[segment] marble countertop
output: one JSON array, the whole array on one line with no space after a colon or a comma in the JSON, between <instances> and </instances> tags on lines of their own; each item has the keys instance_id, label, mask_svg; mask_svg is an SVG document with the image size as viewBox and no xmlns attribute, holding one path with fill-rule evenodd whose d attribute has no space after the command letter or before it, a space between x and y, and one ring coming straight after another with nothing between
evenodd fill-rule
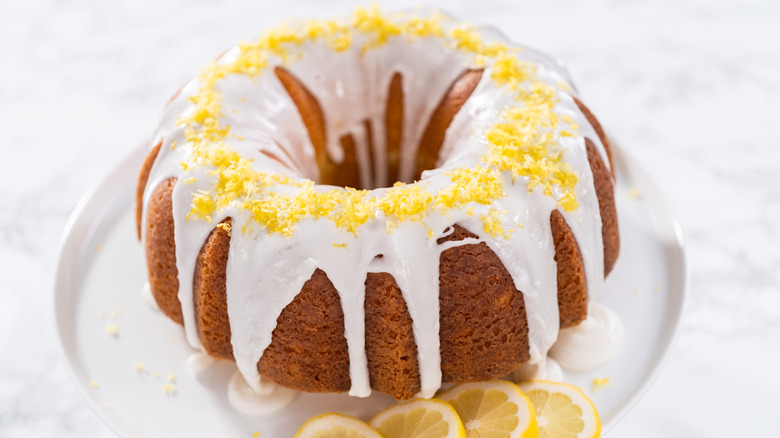
<instances>
[{"instance_id":1,"label":"marble countertop","mask_svg":"<svg viewBox=\"0 0 780 438\"><path fill-rule=\"evenodd\" d=\"M777 132L780 94L780 4L758 0L719 2L705 0L512 2L495 0L484 2L440 2L455 15L502 28L511 38L564 59L589 105L616 139L649 170L680 218L686 239L693 284L681 331L667 363L651 390L609 436L624 437L776 436L780 427L780 372L780 238L780 136ZM53 315L52 290L59 239L67 218L83 193L149 134L167 97L216 53L286 17L323 17L352 10L353 2L288 1L282 6L211 0L60 1L44 0L35 2L0 0L0 149L4 170L0 175L0 345L0 436L110 437L112 433L89 408L68 377L57 341ZM404 8L421 2L393 1L393 7Z\"/></svg>"}]
</instances>

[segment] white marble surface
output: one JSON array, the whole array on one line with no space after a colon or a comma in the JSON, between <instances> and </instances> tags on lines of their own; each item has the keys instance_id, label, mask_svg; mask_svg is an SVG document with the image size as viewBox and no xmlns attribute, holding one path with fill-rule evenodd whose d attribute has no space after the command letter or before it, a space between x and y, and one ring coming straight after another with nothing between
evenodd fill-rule
<instances>
[{"instance_id":1,"label":"white marble surface","mask_svg":"<svg viewBox=\"0 0 780 438\"><path fill-rule=\"evenodd\" d=\"M755 0L726 2L657 0L653 1L480 2L446 2L446 8L457 16L498 26L515 39L565 59L587 102L608 129L655 177L684 226L692 275L692 291L681 332L665 368L648 394L609 435L617 437L657 437L776 436L780 434L780 246L780 170L780 3ZM60 233L79 197L149 133L164 102L196 69L225 48L286 17L326 16L351 10L353 2L289 1L270 7L261 2L158 0L110 1L0 1L0 175L0 279L0 437L50 436L91 438L112 436L70 383L56 339L51 291ZM420 2L398 1L392 7L406 7Z\"/></svg>"}]
</instances>

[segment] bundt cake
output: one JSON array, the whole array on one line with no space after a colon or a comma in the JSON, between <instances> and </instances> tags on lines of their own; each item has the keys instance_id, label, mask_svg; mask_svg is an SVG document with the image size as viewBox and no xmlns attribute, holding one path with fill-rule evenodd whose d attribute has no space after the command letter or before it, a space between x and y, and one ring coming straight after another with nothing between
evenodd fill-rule
<instances>
[{"instance_id":1,"label":"bundt cake","mask_svg":"<svg viewBox=\"0 0 780 438\"><path fill-rule=\"evenodd\" d=\"M145 247L150 288L159 308L172 320L184 326L188 343L214 357L234 361L249 385L258 388L261 377L293 389L311 392L345 392L366 397L373 389L401 399L433 395L443 383L483 380L504 376L524 364L542 362L561 329L575 325L587 318L588 296L599 290L615 262L619 245L609 144L597 120L579 100L561 67L543 54L511 44L493 31L464 24L440 13L382 13L375 9L358 9L349 19L292 22L265 32L259 39L228 50L185 86L167 103L137 183L137 232Z\"/></svg>"}]
</instances>

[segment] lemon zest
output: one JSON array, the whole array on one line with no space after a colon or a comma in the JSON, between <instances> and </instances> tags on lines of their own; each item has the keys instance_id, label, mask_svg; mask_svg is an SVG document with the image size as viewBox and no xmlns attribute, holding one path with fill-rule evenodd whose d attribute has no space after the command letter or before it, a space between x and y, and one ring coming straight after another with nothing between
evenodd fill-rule
<instances>
[{"instance_id":1,"label":"lemon zest","mask_svg":"<svg viewBox=\"0 0 780 438\"><path fill-rule=\"evenodd\" d=\"M427 18L383 13L374 5L369 8L357 7L350 20L311 20L286 24L266 31L257 40L240 44L230 62L215 61L201 70L197 80L200 87L189 99L194 107L177 121L185 130L186 139L192 146L192 154L181 165L185 172L206 165L215 179L213 190L194 192L188 219L201 219L211 223L213 215L231 205L248 210L253 220L269 232L291 235L300 221L308 217L329 219L337 227L357 235L360 226L378 215L385 216L388 233L393 232L401 221L421 221L432 208L446 213L452 210L466 208L467 214L474 215L472 203L488 205L505 196L505 183L522 179L530 190L555 198L558 205L566 211L574 211L579 205L575 191L579 177L564 159L559 138L575 136L578 126L569 116L559 116L555 111L559 91L567 89L568 85L549 86L537 78L537 66L516 56L518 50L496 41L485 41L477 28L469 25L457 25L446 31L444 23L448 18L439 13ZM428 193L423 182L408 184L398 183L377 195L369 191L346 188L322 190L311 181L254 171L251 160L242 157L229 146L230 127L219 122L223 113L222 98L216 84L230 75L258 76L272 65L290 63L304 55L302 45L321 40L338 53L352 47L358 35L362 51L373 50L386 44L394 37L440 39L445 46L471 54L475 65L485 65L487 60L492 60L489 78L515 96L516 103L500 112L500 121L483 133L489 151L478 166L447 172L452 184L436 193ZM501 224L499 211L493 209L480 217L487 233L506 236L510 231ZM278 190L282 185L294 190ZM251 227L245 225L242 229L246 233ZM507 181L501 175L510 175Z\"/></svg>"}]
</instances>

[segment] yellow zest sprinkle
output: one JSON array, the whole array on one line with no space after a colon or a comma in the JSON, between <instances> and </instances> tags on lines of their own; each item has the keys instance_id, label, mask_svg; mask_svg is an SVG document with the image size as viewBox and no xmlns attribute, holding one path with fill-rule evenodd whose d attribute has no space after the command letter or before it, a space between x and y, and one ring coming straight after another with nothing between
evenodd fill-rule
<instances>
[{"instance_id":1,"label":"yellow zest sprinkle","mask_svg":"<svg viewBox=\"0 0 780 438\"><path fill-rule=\"evenodd\" d=\"M117 335L118 333L118 326L115 324L107 324L106 328L106 332L110 335Z\"/></svg>"},{"instance_id":2,"label":"yellow zest sprinkle","mask_svg":"<svg viewBox=\"0 0 780 438\"><path fill-rule=\"evenodd\" d=\"M638 188L634 187L633 187L629 190L628 194L629 198L634 199L642 198L641 197L642 195L640 190Z\"/></svg>"},{"instance_id":3,"label":"yellow zest sprinkle","mask_svg":"<svg viewBox=\"0 0 780 438\"><path fill-rule=\"evenodd\" d=\"M159 375L160 374L156 371L155 371L152 373L154 377L158 377Z\"/></svg>"},{"instance_id":4,"label":"yellow zest sprinkle","mask_svg":"<svg viewBox=\"0 0 780 438\"><path fill-rule=\"evenodd\" d=\"M510 237L511 231L505 230L500 219L501 215L508 211L499 211L493 208L490 208L487 215L480 216L482 221L483 221L484 231L494 236L502 236L507 239Z\"/></svg>"},{"instance_id":5,"label":"yellow zest sprinkle","mask_svg":"<svg viewBox=\"0 0 780 438\"><path fill-rule=\"evenodd\" d=\"M485 42L475 26L463 24L450 30L449 38L452 40L454 48L476 55L474 61L477 66L483 66L487 58L495 58L507 52L518 51L520 49L510 49L504 44L497 42Z\"/></svg>"},{"instance_id":6,"label":"yellow zest sprinkle","mask_svg":"<svg viewBox=\"0 0 780 438\"><path fill-rule=\"evenodd\" d=\"M610 377L606 377L602 378L594 378L592 382L592 390L594 393L611 386L610 379Z\"/></svg>"},{"instance_id":7,"label":"yellow zest sprinkle","mask_svg":"<svg viewBox=\"0 0 780 438\"><path fill-rule=\"evenodd\" d=\"M123 314L124 309L121 308L116 310L111 313L111 317L112 319L116 319L122 312Z\"/></svg>"},{"instance_id":8,"label":"yellow zest sprinkle","mask_svg":"<svg viewBox=\"0 0 780 438\"><path fill-rule=\"evenodd\" d=\"M554 196L554 189L558 191L557 202L565 211L573 211L579 206L574 189L579 179L569 164L563 161L562 152L557 146L558 142L556 132L558 117L554 111L555 91L552 87L539 83L533 83L529 89L520 89L518 99L523 105L505 110L502 115L503 121L489 129L485 134L490 146L490 151L486 161L501 171L510 171L513 178L526 177L529 191L540 188L545 195Z\"/></svg>"},{"instance_id":9,"label":"yellow zest sprinkle","mask_svg":"<svg viewBox=\"0 0 780 438\"><path fill-rule=\"evenodd\" d=\"M98 383L94 380L93 379L90 383L92 387L97 388L99 387Z\"/></svg>"},{"instance_id":10,"label":"yellow zest sprinkle","mask_svg":"<svg viewBox=\"0 0 780 438\"><path fill-rule=\"evenodd\" d=\"M398 186L388 189L387 194L379 198L375 198L376 209L383 212L386 216L396 218L401 221L408 219L421 219L424 213L427 211L434 200L432 195L423 189L420 183Z\"/></svg>"},{"instance_id":11,"label":"yellow zest sprinkle","mask_svg":"<svg viewBox=\"0 0 780 438\"><path fill-rule=\"evenodd\" d=\"M337 243L333 242L332 245L337 248L346 248L347 246L347 244L345 243Z\"/></svg>"},{"instance_id":12,"label":"yellow zest sprinkle","mask_svg":"<svg viewBox=\"0 0 780 438\"><path fill-rule=\"evenodd\" d=\"M176 385L169 384L165 384L161 386L164 393L171 394L175 393L179 390L178 389Z\"/></svg>"},{"instance_id":13,"label":"yellow zest sprinkle","mask_svg":"<svg viewBox=\"0 0 780 438\"><path fill-rule=\"evenodd\" d=\"M105 314L103 310L99 310L98 313L98 318L104 318Z\"/></svg>"},{"instance_id":14,"label":"yellow zest sprinkle","mask_svg":"<svg viewBox=\"0 0 780 438\"><path fill-rule=\"evenodd\" d=\"M185 171L204 166L217 178L213 190L193 193L191 210L185 219L201 219L210 223L216 213L229 206L240 207L249 211L253 220L268 232L291 236L300 220L326 218L338 227L357 235L359 227L371 219L384 216L389 234L404 220L420 221L432 208L442 212L465 208L469 216L474 214L472 203L488 205L505 196L505 183L525 182L529 190L553 197L562 209L573 212L579 205L575 192L578 176L563 159L563 151L559 146L560 138L574 136L579 126L569 117L555 112L559 92L568 90L568 84L548 85L538 78L536 65L519 59L516 54L519 50L497 42L485 41L476 27L464 25L448 28L443 25L449 19L441 14L426 18L396 14L382 14L377 6L356 9L351 19L344 21L313 20L290 23L266 31L256 41L240 44L232 62L215 62L201 70L197 80L201 87L189 99L194 108L178 120L193 150L187 161L180 164ZM335 51L345 51L358 41L363 51L382 47L395 36L409 39L438 38L444 46L472 55L474 66L485 65L490 59L489 78L515 95L516 103L501 112L501 121L484 132L488 153L477 167L460 169L447 173L453 184L437 193L427 192L424 181L411 184L399 183L381 192L345 188L327 189L307 180L299 181L254 170L251 160L239 156L229 145L230 126L219 124L223 113L222 96L215 85L230 74L255 77L274 65L291 63L304 55L302 45L317 41L323 42ZM481 217L486 233L505 236L512 231L501 225L499 212L493 210ZM241 227L244 232L254 229L249 223Z\"/></svg>"},{"instance_id":15,"label":"yellow zest sprinkle","mask_svg":"<svg viewBox=\"0 0 780 438\"><path fill-rule=\"evenodd\" d=\"M515 56L510 53L503 52L497 56L491 72L491 78L500 85L509 87L512 90L517 90L522 83L526 82L535 74L537 69L534 64L520 60Z\"/></svg>"},{"instance_id":16,"label":"yellow zest sprinkle","mask_svg":"<svg viewBox=\"0 0 780 438\"><path fill-rule=\"evenodd\" d=\"M191 184L196 182L196 178L194 177L190 177L184 180L183 181L184 184Z\"/></svg>"},{"instance_id":17,"label":"yellow zest sprinkle","mask_svg":"<svg viewBox=\"0 0 780 438\"><path fill-rule=\"evenodd\" d=\"M260 432L256 431L251 435L253 436L251 437L256 438L260 437Z\"/></svg>"},{"instance_id":18,"label":"yellow zest sprinkle","mask_svg":"<svg viewBox=\"0 0 780 438\"><path fill-rule=\"evenodd\" d=\"M133 366L137 372L140 372L144 370L144 362L136 362L138 363L133 363Z\"/></svg>"},{"instance_id":19,"label":"yellow zest sprinkle","mask_svg":"<svg viewBox=\"0 0 780 438\"><path fill-rule=\"evenodd\" d=\"M396 220L387 220L386 223L386 233L388 234L392 234L398 226L398 221Z\"/></svg>"},{"instance_id":20,"label":"yellow zest sprinkle","mask_svg":"<svg viewBox=\"0 0 780 438\"><path fill-rule=\"evenodd\" d=\"M427 19L416 17L411 17L405 21L400 23L401 34L406 35L409 40L413 40L415 38L444 37L444 30L441 24L444 17L439 14Z\"/></svg>"},{"instance_id":21,"label":"yellow zest sprinkle","mask_svg":"<svg viewBox=\"0 0 780 438\"><path fill-rule=\"evenodd\" d=\"M201 218L211 223L211 215L216 209L217 205L210 193L202 190L193 196L192 209L190 213L186 216L186 220L188 220L193 216Z\"/></svg>"},{"instance_id":22,"label":"yellow zest sprinkle","mask_svg":"<svg viewBox=\"0 0 780 438\"><path fill-rule=\"evenodd\" d=\"M103 248L103 245L99 244L95 246L95 252L98 253L102 252Z\"/></svg>"},{"instance_id":23,"label":"yellow zest sprinkle","mask_svg":"<svg viewBox=\"0 0 780 438\"><path fill-rule=\"evenodd\" d=\"M361 48L364 50L380 47L387 43L388 37L400 35L403 32L396 22L381 14L377 5L375 3L369 10L362 7L358 7L353 14L353 28L358 31L370 35L370 40Z\"/></svg>"},{"instance_id":24,"label":"yellow zest sprinkle","mask_svg":"<svg viewBox=\"0 0 780 438\"><path fill-rule=\"evenodd\" d=\"M563 121L568 124L571 128L571 129L575 130L579 129L579 125L575 122L571 116L567 114L564 114L560 116Z\"/></svg>"},{"instance_id":25,"label":"yellow zest sprinkle","mask_svg":"<svg viewBox=\"0 0 780 438\"><path fill-rule=\"evenodd\" d=\"M471 202L487 205L504 196L503 183L499 172L488 167L463 168L445 173L451 178L452 184L445 189L438 192L436 198L436 205L442 212L462 206Z\"/></svg>"},{"instance_id":26,"label":"yellow zest sprinkle","mask_svg":"<svg viewBox=\"0 0 780 438\"><path fill-rule=\"evenodd\" d=\"M228 235L229 236L231 236L232 229L231 224L222 222L217 225L217 228L219 228L225 231Z\"/></svg>"},{"instance_id":27,"label":"yellow zest sprinkle","mask_svg":"<svg viewBox=\"0 0 780 438\"><path fill-rule=\"evenodd\" d=\"M175 381L175 377L174 374L170 374L167 376L167 380L172 382Z\"/></svg>"}]
</instances>

